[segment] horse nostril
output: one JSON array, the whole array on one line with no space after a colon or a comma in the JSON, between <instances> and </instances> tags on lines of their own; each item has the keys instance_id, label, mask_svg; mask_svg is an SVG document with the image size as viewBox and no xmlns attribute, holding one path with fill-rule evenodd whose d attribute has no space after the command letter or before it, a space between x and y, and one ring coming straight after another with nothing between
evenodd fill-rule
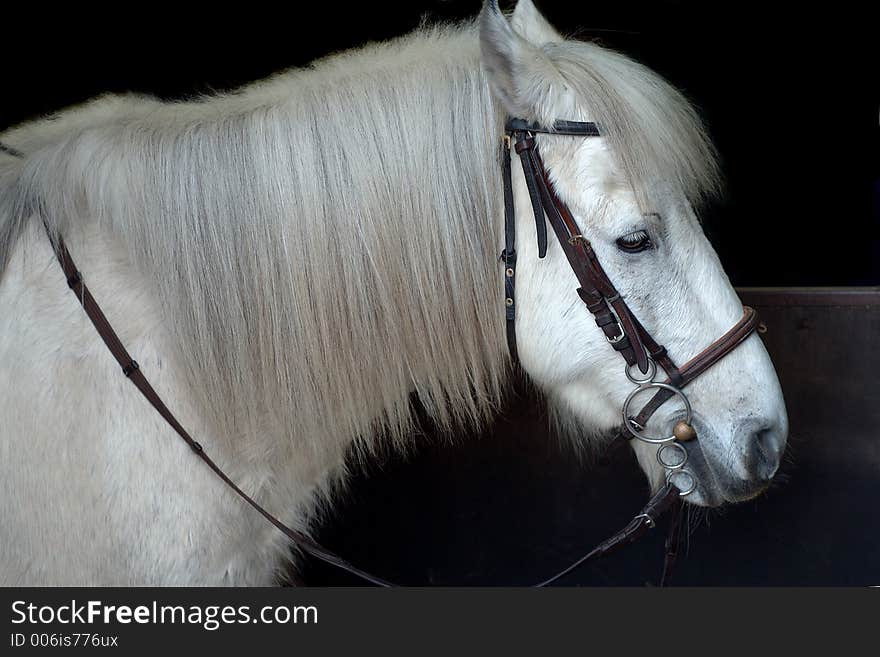
<instances>
[{"instance_id":1,"label":"horse nostril","mask_svg":"<svg viewBox=\"0 0 880 657\"><path fill-rule=\"evenodd\" d=\"M753 433L749 444L748 457L752 469L759 478L769 481L775 474L780 462L782 440L780 431L774 427L765 427Z\"/></svg>"}]
</instances>

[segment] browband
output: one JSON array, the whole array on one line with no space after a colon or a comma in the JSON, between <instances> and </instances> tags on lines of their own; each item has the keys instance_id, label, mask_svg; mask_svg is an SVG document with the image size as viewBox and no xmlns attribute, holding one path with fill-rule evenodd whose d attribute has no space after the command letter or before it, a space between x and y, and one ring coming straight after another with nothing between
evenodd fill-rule
<instances>
[{"instance_id":1,"label":"browband","mask_svg":"<svg viewBox=\"0 0 880 657\"><path fill-rule=\"evenodd\" d=\"M506 131L509 135L516 132L526 132L588 137L589 136L600 136L599 130L596 124L592 122L581 122L565 120L556 120L552 128L548 128L536 123L517 118L508 118L505 125Z\"/></svg>"}]
</instances>

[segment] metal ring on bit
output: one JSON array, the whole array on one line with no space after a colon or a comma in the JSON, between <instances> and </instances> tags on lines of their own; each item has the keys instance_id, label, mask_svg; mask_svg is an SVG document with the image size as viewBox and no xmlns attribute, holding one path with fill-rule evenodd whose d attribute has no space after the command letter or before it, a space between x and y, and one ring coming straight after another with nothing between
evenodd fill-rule
<instances>
[{"instance_id":1,"label":"metal ring on bit","mask_svg":"<svg viewBox=\"0 0 880 657\"><path fill-rule=\"evenodd\" d=\"M625 368L625 373L629 381L637 385L639 385L653 381L654 378L657 372L657 367L655 362L649 358L648 361L648 370L646 374L640 377L631 373L632 366L628 365Z\"/></svg>"},{"instance_id":2,"label":"metal ring on bit","mask_svg":"<svg viewBox=\"0 0 880 657\"><path fill-rule=\"evenodd\" d=\"M677 442L669 442L660 446L660 447L657 451L656 456L658 463L668 470L678 470L684 467L688 460L688 452ZM675 461L671 464L663 460L662 457L664 450L674 449L679 452L680 456L679 460Z\"/></svg>"},{"instance_id":3,"label":"metal ring on bit","mask_svg":"<svg viewBox=\"0 0 880 657\"><path fill-rule=\"evenodd\" d=\"M674 441L676 436L671 435L664 438L652 438L644 436L635 428L633 420L629 413L629 407L632 403L636 395L646 390L654 388L667 390L679 396L685 404L686 416L685 422L690 425L692 421L692 411L690 403L683 391L669 384L656 382L652 382L643 384L630 393L623 405L622 413L624 425L629 432L636 438L650 444L661 444Z\"/></svg>"},{"instance_id":4,"label":"metal ring on bit","mask_svg":"<svg viewBox=\"0 0 880 657\"><path fill-rule=\"evenodd\" d=\"M693 493L696 489L697 485L695 477L688 471L680 469L673 470L668 470L666 474L666 482L669 483L674 476L680 476L682 475L690 479L691 485L685 489L679 488L679 496L684 497ZM672 483L678 487L678 485L673 482Z\"/></svg>"}]
</instances>

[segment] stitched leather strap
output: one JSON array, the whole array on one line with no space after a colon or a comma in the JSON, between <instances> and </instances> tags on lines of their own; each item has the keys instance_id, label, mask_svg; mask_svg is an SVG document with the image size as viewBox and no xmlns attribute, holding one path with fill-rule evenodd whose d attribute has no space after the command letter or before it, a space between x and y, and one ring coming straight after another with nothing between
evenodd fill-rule
<instances>
[{"instance_id":1,"label":"stitched leather strap","mask_svg":"<svg viewBox=\"0 0 880 657\"><path fill-rule=\"evenodd\" d=\"M679 388L684 387L736 348L751 335L757 327L758 321L757 315L753 308L744 305L744 313L740 320L716 341L679 368L672 367L672 371L677 374L677 382L673 382L672 375L665 381ZM668 400L675 394L667 389L661 387L651 399L633 419L639 426L644 427L655 412Z\"/></svg>"},{"instance_id":2,"label":"stitched leather strap","mask_svg":"<svg viewBox=\"0 0 880 657\"><path fill-rule=\"evenodd\" d=\"M518 133L515 148L520 157L530 199L532 204L536 227L536 236L539 258L545 258L547 248L547 234L544 208L542 204L537 185L537 178L535 174L534 165L530 156L530 152L534 145L534 140L524 136L526 133Z\"/></svg>"},{"instance_id":3,"label":"stitched leather strap","mask_svg":"<svg viewBox=\"0 0 880 657\"><path fill-rule=\"evenodd\" d=\"M505 125L507 133L520 132L527 132L553 134L572 136L591 137L600 136L600 132L598 127L595 123L589 122L581 122L565 120L559 120L555 121L553 127L549 129L537 123L518 118L508 118Z\"/></svg>"},{"instance_id":4,"label":"stitched leather strap","mask_svg":"<svg viewBox=\"0 0 880 657\"><path fill-rule=\"evenodd\" d=\"M518 365L518 353L516 341L515 322L515 303L516 241L515 220L512 213L514 207L511 174L511 157L509 147L502 146L502 170L505 219L505 246L499 259L504 263L506 336L509 352L514 363Z\"/></svg>"}]
</instances>

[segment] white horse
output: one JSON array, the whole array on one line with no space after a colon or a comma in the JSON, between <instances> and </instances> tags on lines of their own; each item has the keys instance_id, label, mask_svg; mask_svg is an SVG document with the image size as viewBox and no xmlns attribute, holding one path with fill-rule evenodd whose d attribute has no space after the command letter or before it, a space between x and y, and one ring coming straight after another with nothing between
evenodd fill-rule
<instances>
[{"instance_id":1,"label":"white horse","mask_svg":"<svg viewBox=\"0 0 880 657\"><path fill-rule=\"evenodd\" d=\"M475 22L424 29L401 39L326 58L308 69L290 71L235 93L190 102L164 103L144 97L112 96L5 132L0 141L26 157L0 157L0 585L266 585L277 581L291 556L288 541L222 484L188 449L123 376L65 283L41 223L62 233L96 298L151 382L181 421L242 487L286 522L306 532L316 509L345 480L344 457L350 451L367 455L383 440L403 449L414 432L409 400L413 392L442 428L478 425L497 411L511 368L504 335L503 272L497 258L504 241L500 147L506 115L552 124L555 119L598 121L604 137L589 139L541 135L541 153L559 192L592 242L606 271L644 324L681 363L721 335L741 314L740 304L692 209L717 186L713 152L694 112L680 94L639 64L595 45L564 39L527 0L521 0L509 20L489 1ZM545 260L537 259L534 221L521 171L514 171L518 252L516 329L522 366L553 403L562 426L586 449L619 424L621 404L630 389L620 362L574 292L576 281L558 244L551 243ZM759 339L754 336L687 388L701 424L693 503L710 506L756 496L774 474L788 433L784 404L774 369ZM664 479L653 447L633 441L639 461L654 488ZM678 412L671 401L651 421L659 428Z\"/></svg>"}]
</instances>

